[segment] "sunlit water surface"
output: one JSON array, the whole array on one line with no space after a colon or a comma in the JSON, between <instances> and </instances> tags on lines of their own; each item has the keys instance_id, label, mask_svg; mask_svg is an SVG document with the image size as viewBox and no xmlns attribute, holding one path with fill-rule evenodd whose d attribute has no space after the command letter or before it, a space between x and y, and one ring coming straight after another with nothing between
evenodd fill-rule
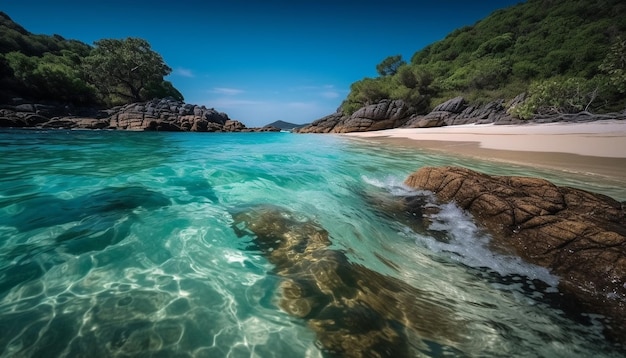
<instances>
[{"instance_id":1,"label":"sunlit water surface","mask_svg":"<svg viewBox=\"0 0 626 358\"><path fill-rule=\"evenodd\" d=\"M381 211L372 198L398 198L411 192L401 184L408 174L425 165L461 165L492 174L541 176L557 183L586 188L625 200L626 188L599 178L461 159L401 148L373 146L365 142L336 136L281 133L200 134L87 131L10 131L0 132L0 349L1 356L71 356L319 357L323 355L306 320L288 315L277 304L280 280L265 256L247 249L250 239L234 233L232 214L260 204L273 204L313 221L327 230L334 249L344 251L350 261L385 275L395 277L428 294L428 300L456 313L441 325L454 326L457 321L471 322L459 327L455 334L466 338L462 344L453 345L446 336L421 345L423 355L563 357L580 356L618 356L624 352L606 342L601 333L603 326L592 314L573 317L555 308L546 297L557 295L558 278L547 271L488 249L489 237L477 228L470 217L453 205L442 205L430 229L445 234L446 241L418 233Z\"/></svg>"}]
</instances>

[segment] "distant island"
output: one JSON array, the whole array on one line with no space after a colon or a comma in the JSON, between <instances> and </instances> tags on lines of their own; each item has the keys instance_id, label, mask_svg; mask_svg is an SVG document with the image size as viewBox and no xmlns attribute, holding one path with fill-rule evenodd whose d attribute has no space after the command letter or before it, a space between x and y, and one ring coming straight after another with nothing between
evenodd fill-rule
<instances>
[{"instance_id":1,"label":"distant island","mask_svg":"<svg viewBox=\"0 0 626 358\"><path fill-rule=\"evenodd\" d=\"M274 122L273 122L263 127L270 127L277 128L284 131L290 131L296 128L304 127L305 126L309 124L296 124L279 120Z\"/></svg>"}]
</instances>

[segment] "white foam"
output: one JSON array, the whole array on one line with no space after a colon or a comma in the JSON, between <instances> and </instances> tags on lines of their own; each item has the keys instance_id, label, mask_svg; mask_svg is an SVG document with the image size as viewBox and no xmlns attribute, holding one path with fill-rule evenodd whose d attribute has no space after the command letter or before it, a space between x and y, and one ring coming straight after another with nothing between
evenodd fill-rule
<instances>
[{"instance_id":1,"label":"white foam","mask_svg":"<svg viewBox=\"0 0 626 358\"><path fill-rule=\"evenodd\" d=\"M491 238L477 227L470 214L464 211L453 203L438 205L434 204L434 197L430 191L418 191L405 185L399 177L390 175L381 179L365 176L360 177L365 183L384 190L396 197L402 197L420 195L427 197L430 204L439 207L440 211L430 217L432 221L428 228L430 230L444 232L448 241L440 241L431 236L417 233L408 234L414 236L417 244L435 253L444 255L453 260L471 267L489 269L503 276L512 275L520 275L525 276L532 280L538 279L555 288L558 284L558 278L550 273L548 269L528 263L518 257L496 253L489 248Z\"/></svg>"},{"instance_id":2,"label":"white foam","mask_svg":"<svg viewBox=\"0 0 626 358\"><path fill-rule=\"evenodd\" d=\"M381 179L368 177L369 176L362 176L361 179L366 183L375 187L386 190L391 194L395 196L408 196L415 195L423 192L416 191L416 190L405 185L402 179L396 176L389 175Z\"/></svg>"},{"instance_id":3,"label":"white foam","mask_svg":"<svg viewBox=\"0 0 626 358\"><path fill-rule=\"evenodd\" d=\"M489 248L490 237L477 228L470 215L461 209L453 203L449 203L440 206L440 212L431 216L432 223L429 227L430 230L440 231L446 233L447 242L440 241L430 236L415 233L415 240L418 245L425 247L434 252L447 256L451 259L472 267L481 268L487 268L494 271L503 276L512 275L522 275L532 279L538 279L551 286L558 286L558 278L550 273L548 269L525 262L521 258L497 253Z\"/></svg>"}]
</instances>

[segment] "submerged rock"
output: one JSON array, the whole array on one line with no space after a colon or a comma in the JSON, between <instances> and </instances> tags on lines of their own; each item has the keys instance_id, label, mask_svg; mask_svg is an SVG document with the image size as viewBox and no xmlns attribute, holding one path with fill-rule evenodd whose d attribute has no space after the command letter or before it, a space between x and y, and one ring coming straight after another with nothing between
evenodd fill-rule
<instances>
[{"instance_id":1,"label":"submerged rock","mask_svg":"<svg viewBox=\"0 0 626 358\"><path fill-rule=\"evenodd\" d=\"M381 274L358 264L351 263L343 252L331 249L331 242L327 231L315 222L298 216L282 208L273 206L259 206L234 215L234 229L240 237L253 237L250 249L260 251L275 266L274 272L281 277L279 306L291 315L305 319L314 331L324 353L331 356L352 357L403 357L416 356L420 349L426 349L421 340L436 341L452 350L465 342L466 322L459 318L452 309L436 304L429 294L393 277Z\"/></svg>"},{"instance_id":2,"label":"submerged rock","mask_svg":"<svg viewBox=\"0 0 626 358\"><path fill-rule=\"evenodd\" d=\"M606 196L568 187L560 187L542 179L521 177L491 176L460 167L423 167L406 178L405 184L416 189L432 191L441 202L453 201L473 215L478 222L492 233L496 245L511 250L529 262L548 268L561 277L560 290L574 294L590 311L609 316L612 323L608 334L622 339L626 338L626 250L626 214L623 204Z\"/></svg>"}]
</instances>

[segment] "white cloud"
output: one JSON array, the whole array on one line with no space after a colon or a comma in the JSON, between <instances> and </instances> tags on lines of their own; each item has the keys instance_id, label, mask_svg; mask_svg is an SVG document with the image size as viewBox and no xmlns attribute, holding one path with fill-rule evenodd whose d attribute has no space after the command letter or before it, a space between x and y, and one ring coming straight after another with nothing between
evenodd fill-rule
<instances>
[{"instance_id":1,"label":"white cloud","mask_svg":"<svg viewBox=\"0 0 626 358\"><path fill-rule=\"evenodd\" d=\"M287 90L290 92L305 92L310 93L310 95L322 97L322 98L331 100L336 99L342 96L343 91L337 89L335 85L329 84L323 85L306 85L293 87Z\"/></svg>"},{"instance_id":2,"label":"white cloud","mask_svg":"<svg viewBox=\"0 0 626 358\"><path fill-rule=\"evenodd\" d=\"M244 92L243 90L234 88L216 87L211 91L211 93L227 95L236 95L240 94Z\"/></svg>"},{"instance_id":3,"label":"white cloud","mask_svg":"<svg viewBox=\"0 0 626 358\"><path fill-rule=\"evenodd\" d=\"M338 92L334 91L325 91L320 93L321 96L328 99L334 99L339 97L340 95Z\"/></svg>"},{"instance_id":4,"label":"white cloud","mask_svg":"<svg viewBox=\"0 0 626 358\"><path fill-rule=\"evenodd\" d=\"M260 106L265 104L265 102L261 101L241 99L223 98L216 98L206 102L210 102L212 106L216 107L231 108L235 108L243 106Z\"/></svg>"},{"instance_id":5,"label":"white cloud","mask_svg":"<svg viewBox=\"0 0 626 358\"><path fill-rule=\"evenodd\" d=\"M288 102L284 105L287 107L293 108L301 110L308 110L312 109L317 108L318 104L314 102L300 102L295 101L291 102Z\"/></svg>"},{"instance_id":6,"label":"white cloud","mask_svg":"<svg viewBox=\"0 0 626 358\"><path fill-rule=\"evenodd\" d=\"M193 78L195 76L191 70L189 69L179 67L179 68L174 69L173 74L183 77Z\"/></svg>"}]
</instances>

